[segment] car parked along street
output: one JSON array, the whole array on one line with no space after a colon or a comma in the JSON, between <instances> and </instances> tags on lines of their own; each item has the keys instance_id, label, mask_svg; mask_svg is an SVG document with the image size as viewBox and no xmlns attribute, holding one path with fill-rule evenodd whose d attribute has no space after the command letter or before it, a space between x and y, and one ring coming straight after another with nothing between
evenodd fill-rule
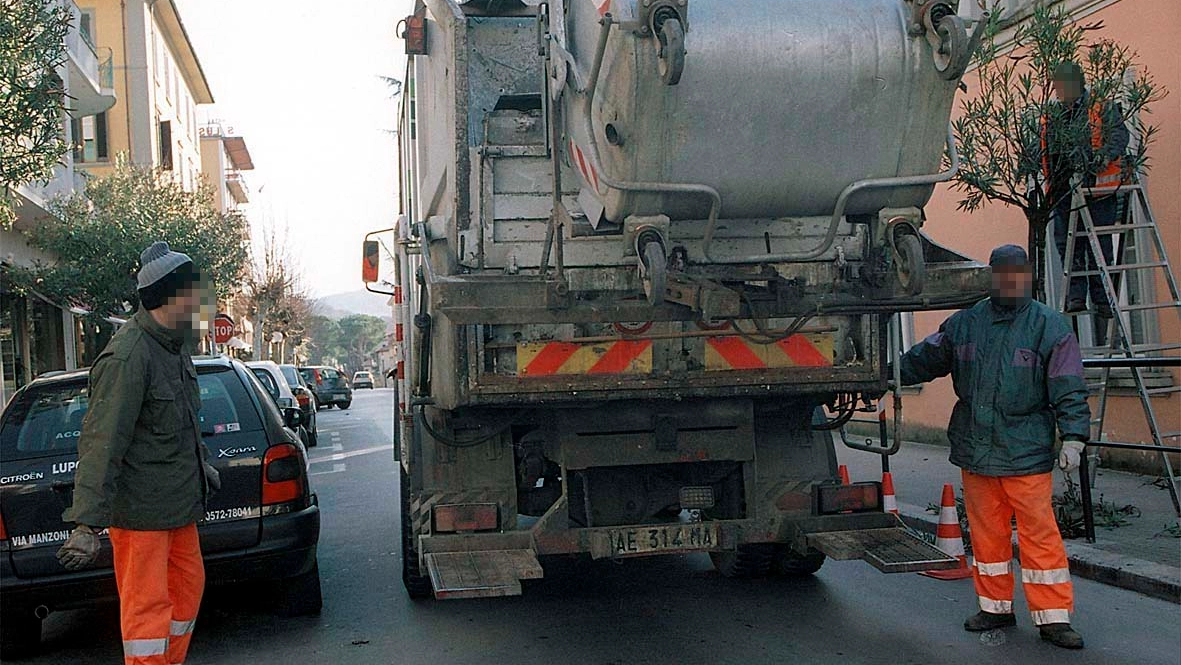
<instances>
[{"instance_id":1,"label":"car parked along street","mask_svg":"<svg viewBox=\"0 0 1181 665\"><path fill-rule=\"evenodd\" d=\"M287 615L315 614L322 607L317 552L320 529L320 512L316 495L310 489L306 448L287 427L300 426L303 412L293 406L281 412L254 375L244 364L224 358L195 358L202 403L199 419L210 461L220 473L222 487L210 500L199 530L208 584L244 581L272 581L278 610ZM82 370L36 380L17 393L0 416L0 657L10 658L34 652L39 645L42 619L55 610L95 605L116 599L111 550L104 531L99 558L88 568L74 573L62 568L55 556L73 526L62 521L62 512L71 505L78 443L88 405L88 371Z\"/></svg>"},{"instance_id":2,"label":"car parked along street","mask_svg":"<svg viewBox=\"0 0 1181 665\"><path fill-rule=\"evenodd\" d=\"M279 409L297 408L306 414L303 423L295 430L307 447L313 447L317 445L318 435L315 422L314 411L307 417L308 412L298 398L280 366L272 361L254 361L246 363L265 390L275 401Z\"/></svg>"},{"instance_id":3,"label":"car parked along street","mask_svg":"<svg viewBox=\"0 0 1181 665\"><path fill-rule=\"evenodd\" d=\"M345 375L338 369L326 366L307 366L299 368L299 370L315 394L318 405L328 408L335 405L342 409L348 409L352 401L352 390Z\"/></svg>"}]
</instances>

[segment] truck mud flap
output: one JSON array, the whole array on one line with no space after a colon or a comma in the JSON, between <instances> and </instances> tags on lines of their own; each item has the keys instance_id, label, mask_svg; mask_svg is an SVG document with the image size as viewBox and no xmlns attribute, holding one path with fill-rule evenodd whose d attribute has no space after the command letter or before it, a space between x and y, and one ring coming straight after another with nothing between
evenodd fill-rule
<instances>
[{"instance_id":1,"label":"truck mud flap","mask_svg":"<svg viewBox=\"0 0 1181 665\"><path fill-rule=\"evenodd\" d=\"M834 560L863 560L885 573L898 573L953 569L959 566L959 561L900 527L890 527L816 533L805 535L809 546L821 551Z\"/></svg>"},{"instance_id":2,"label":"truck mud flap","mask_svg":"<svg viewBox=\"0 0 1181 665\"><path fill-rule=\"evenodd\" d=\"M543 571L534 551L529 549L439 552L426 553L424 557L436 599L483 598L522 595L521 579L541 579Z\"/></svg>"}]
</instances>

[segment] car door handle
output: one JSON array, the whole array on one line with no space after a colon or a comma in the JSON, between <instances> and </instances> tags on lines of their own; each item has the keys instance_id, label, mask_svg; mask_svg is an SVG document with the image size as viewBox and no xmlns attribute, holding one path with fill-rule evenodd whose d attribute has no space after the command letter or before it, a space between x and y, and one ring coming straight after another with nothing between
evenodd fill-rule
<instances>
[{"instance_id":1,"label":"car door handle","mask_svg":"<svg viewBox=\"0 0 1181 665\"><path fill-rule=\"evenodd\" d=\"M51 486L53 490L57 491L61 491L70 490L74 489L75 485L74 481L70 480L71 481L57 481L53 482Z\"/></svg>"}]
</instances>

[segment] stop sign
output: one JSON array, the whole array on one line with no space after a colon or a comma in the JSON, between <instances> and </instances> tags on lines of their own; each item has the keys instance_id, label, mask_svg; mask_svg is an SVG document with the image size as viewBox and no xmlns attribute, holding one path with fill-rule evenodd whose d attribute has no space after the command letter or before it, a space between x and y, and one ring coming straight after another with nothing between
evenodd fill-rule
<instances>
[{"instance_id":1,"label":"stop sign","mask_svg":"<svg viewBox=\"0 0 1181 665\"><path fill-rule=\"evenodd\" d=\"M215 343L220 344L227 344L233 335L235 326L234 321L228 314L218 314L215 318L213 323L214 339Z\"/></svg>"}]
</instances>

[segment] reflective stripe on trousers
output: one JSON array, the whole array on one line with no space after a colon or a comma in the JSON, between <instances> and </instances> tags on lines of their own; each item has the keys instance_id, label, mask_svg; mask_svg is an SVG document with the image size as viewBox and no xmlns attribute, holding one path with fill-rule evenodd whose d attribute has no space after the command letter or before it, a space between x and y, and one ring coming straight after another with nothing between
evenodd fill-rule
<instances>
[{"instance_id":1,"label":"reflective stripe on trousers","mask_svg":"<svg viewBox=\"0 0 1181 665\"><path fill-rule=\"evenodd\" d=\"M964 495L974 559L974 581L981 609L993 613L1011 613L1015 579L1011 569L1012 549L1011 519L1016 518L1020 553L1021 576L1034 624L1069 623L1073 605L1073 592L1065 549L1051 506L1052 478L1050 473L1023 476L989 477L962 471Z\"/></svg>"},{"instance_id":2,"label":"reflective stripe on trousers","mask_svg":"<svg viewBox=\"0 0 1181 665\"><path fill-rule=\"evenodd\" d=\"M197 531L195 524L178 529L165 531L139 531L111 528L110 533L120 605L120 615L126 665L174 665L185 661L204 587L205 578Z\"/></svg>"},{"instance_id":3,"label":"reflective stripe on trousers","mask_svg":"<svg viewBox=\"0 0 1181 665\"><path fill-rule=\"evenodd\" d=\"M161 656L166 653L168 645L168 639L139 639L135 640L123 640L123 649L125 658L129 659L139 657L139 658L155 656Z\"/></svg>"}]
</instances>

